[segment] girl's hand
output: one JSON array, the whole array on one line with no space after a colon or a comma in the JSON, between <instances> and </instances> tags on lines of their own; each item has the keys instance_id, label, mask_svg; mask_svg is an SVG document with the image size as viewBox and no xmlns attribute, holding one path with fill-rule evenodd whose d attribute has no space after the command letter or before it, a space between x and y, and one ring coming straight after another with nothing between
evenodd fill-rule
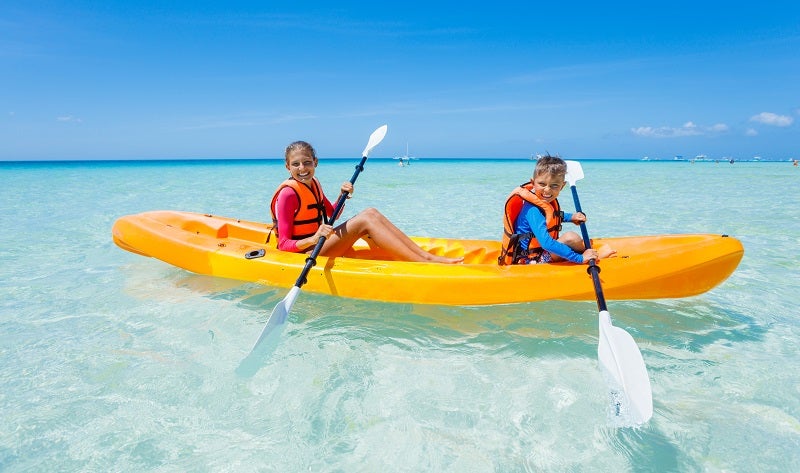
<instances>
[{"instance_id":1,"label":"girl's hand","mask_svg":"<svg viewBox=\"0 0 800 473\"><path fill-rule=\"evenodd\" d=\"M342 184L341 189L340 187L342 193L348 193L348 197L349 199L352 195L354 191L354 187L353 184L348 181L346 181L346 182Z\"/></svg>"},{"instance_id":2,"label":"girl's hand","mask_svg":"<svg viewBox=\"0 0 800 473\"><path fill-rule=\"evenodd\" d=\"M314 244L318 243L320 238L323 237L328 238L333 232L333 226L326 224L322 224L318 229L315 234L313 238L314 238Z\"/></svg>"},{"instance_id":3,"label":"girl's hand","mask_svg":"<svg viewBox=\"0 0 800 473\"><path fill-rule=\"evenodd\" d=\"M577 225L579 225L584 222L586 222L586 215L581 212L577 212L573 214L572 213L572 217L571 222Z\"/></svg>"}]
</instances>

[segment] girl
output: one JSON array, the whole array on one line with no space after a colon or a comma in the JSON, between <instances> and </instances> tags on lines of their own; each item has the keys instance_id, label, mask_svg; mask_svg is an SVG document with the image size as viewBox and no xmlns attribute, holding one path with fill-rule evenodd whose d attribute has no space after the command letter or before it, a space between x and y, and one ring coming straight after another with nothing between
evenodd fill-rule
<instances>
[{"instance_id":1,"label":"girl","mask_svg":"<svg viewBox=\"0 0 800 473\"><path fill-rule=\"evenodd\" d=\"M344 255L359 238L365 238L369 244L386 250L397 260L417 262L460 263L464 258L449 258L431 254L417 245L376 209L368 208L336 227L324 223L323 216L330 217L334 207L324 194L315 174L318 161L315 151L308 142L296 141L287 147L285 153L285 165L291 177L283 182L274 195L271 204L271 212L278 239L278 248L285 251L304 252L312 250L321 237L326 237L319 255L335 257ZM347 192L349 199L353 192L353 185L346 181L340 188L341 192Z\"/></svg>"}]
</instances>

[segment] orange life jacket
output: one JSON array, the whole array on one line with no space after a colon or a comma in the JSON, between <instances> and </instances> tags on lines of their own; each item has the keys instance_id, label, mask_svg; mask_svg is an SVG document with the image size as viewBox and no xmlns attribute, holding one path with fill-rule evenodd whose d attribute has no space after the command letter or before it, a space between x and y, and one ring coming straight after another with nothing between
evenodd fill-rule
<instances>
[{"instance_id":1,"label":"orange life jacket","mask_svg":"<svg viewBox=\"0 0 800 473\"><path fill-rule=\"evenodd\" d=\"M501 265L517 264L539 256L543 250L533 233L521 234L515 233L516 222L525 201L537 207L546 219L547 231L554 239L558 239L564 215L557 200L549 203L541 199L532 191L533 183L528 181L514 189L510 194L505 204L504 211L504 229L501 252L497 262ZM530 238L527 252L519 247L519 239Z\"/></svg>"},{"instance_id":2,"label":"orange life jacket","mask_svg":"<svg viewBox=\"0 0 800 473\"><path fill-rule=\"evenodd\" d=\"M273 224L272 230L278 235L278 228L276 212L276 204L278 196L283 188L288 187L292 189L298 197L299 205L293 217L293 232L292 239L300 240L314 235L319 227L325 220L325 212L324 195L319 181L314 177L311 186L300 182L290 177L280 185L273 196L270 207Z\"/></svg>"}]
</instances>

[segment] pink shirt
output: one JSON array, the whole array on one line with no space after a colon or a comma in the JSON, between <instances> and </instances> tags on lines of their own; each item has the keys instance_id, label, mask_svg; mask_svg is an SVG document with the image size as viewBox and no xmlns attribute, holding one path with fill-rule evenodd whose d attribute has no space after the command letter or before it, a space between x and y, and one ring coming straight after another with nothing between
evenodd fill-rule
<instances>
[{"instance_id":1,"label":"pink shirt","mask_svg":"<svg viewBox=\"0 0 800 473\"><path fill-rule=\"evenodd\" d=\"M291 239L294 235L294 227L293 223L295 214L299 208L299 200L294 190L289 187L285 187L280 190L275 204L276 212L276 217L278 221L277 227L279 236L278 243L278 249L283 251L296 252L306 251L298 249L297 244L299 240ZM327 198L323 195L326 216L330 216L333 211L333 206Z\"/></svg>"}]
</instances>

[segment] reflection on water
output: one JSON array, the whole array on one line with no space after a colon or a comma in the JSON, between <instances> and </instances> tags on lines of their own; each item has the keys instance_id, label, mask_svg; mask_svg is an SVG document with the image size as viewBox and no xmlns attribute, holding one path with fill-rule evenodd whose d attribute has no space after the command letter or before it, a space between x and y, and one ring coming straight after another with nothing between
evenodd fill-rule
<instances>
[{"instance_id":1,"label":"reflection on water","mask_svg":"<svg viewBox=\"0 0 800 473\"><path fill-rule=\"evenodd\" d=\"M597 309L593 303L558 301L478 307L455 307L418 304L391 304L328 296L302 292L289 318L315 333L326 334L347 334L351 337L405 346L432 347L443 350L465 348L531 356L571 353L577 356L592 356L597 342ZM697 298L686 300L634 301L612 301L609 308L615 325L627 330L641 346L654 351L658 346L701 352L709 346L722 342L758 341L765 331L754 319L737 310ZM289 290L178 271L176 285L212 299L232 301L238 306L253 311L253 323L265 323L272 308L284 298Z\"/></svg>"}]
</instances>

